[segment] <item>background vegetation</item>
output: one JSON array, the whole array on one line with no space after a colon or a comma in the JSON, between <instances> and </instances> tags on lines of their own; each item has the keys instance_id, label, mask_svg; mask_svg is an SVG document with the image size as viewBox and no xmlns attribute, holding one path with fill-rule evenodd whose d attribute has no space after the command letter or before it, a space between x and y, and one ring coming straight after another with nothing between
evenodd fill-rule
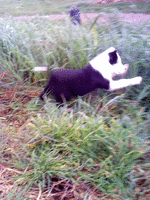
<instances>
[{"instance_id":1,"label":"background vegetation","mask_svg":"<svg viewBox=\"0 0 150 200\"><path fill-rule=\"evenodd\" d=\"M68 11L71 7L75 5L80 7L81 11L85 13L90 12L94 13L105 12L111 12L112 8L116 8L122 12L127 13L131 12L134 13L143 13L147 14L150 13L150 1L146 1L142 2L143 1L125 2L118 2L111 4L92 4L99 1L95 0L82 0L84 1L76 0L56 0L58 1L52 0L4 0L6 1L0 0L0 14L4 16L7 15L12 15L16 16L21 15L36 15L34 14L42 15L57 14L64 13L68 13Z\"/></svg>"},{"instance_id":2,"label":"background vegetation","mask_svg":"<svg viewBox=\"0 0 150 200\"><path fill-rule=\"evenodd\" d=\"M1 167L0 186L0 197L4 199L98 199L128 199L149 198L150 184L149 167L150 167L149 144L150 118L149 114L150 100L150 72L149 68L150 48L150 23L136 24L123 23L119 20L120 14L118 11L113 9L110 14L105 14L108 18L107 23L99 24L97 20L89 21L81 26L73 26L67 18L56 21L51 21L48 19L37 16L33 18L14 18L8 15L0 19L0 80L1 85L0 104L1 108L0 115L0 163ZM35 66L49 66L49 71L59 68L80 68L86 65L90 59L110 46L113 46L118 49L123 60L123 63L130 63L130 68L125 78L139 75L143 77L143 81L141 85L121 90L117 92L109 93L105 91L96 91L84 97L80 97L69 105L62 109L58 109L53 102L48 100L44 103L38 100L38 95L47 81L48 75L44 73L33 73L32 70ZM50 3L50 1L33 1L34 11L42 4ZM16 6L29 3L28 1L12 2L5 1L6 4L12 3ZM65 4L61 4L57 7L68 5L67 9L73 4L65 2ZM27 12L24 7L22 14L34 14ZM8 13L12 14L10 8L8 8ZM70 112L64 108L71 108ZM40 13L45 14L45 10Z\"/></svg>"}]
</instances>

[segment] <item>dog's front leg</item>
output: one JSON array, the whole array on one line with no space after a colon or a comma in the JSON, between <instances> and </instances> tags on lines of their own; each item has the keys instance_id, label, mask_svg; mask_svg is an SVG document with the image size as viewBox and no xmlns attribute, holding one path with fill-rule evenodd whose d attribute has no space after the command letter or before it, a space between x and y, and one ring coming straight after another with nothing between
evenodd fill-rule
<instances>
[{"instance_id":1,"label":"dog's front leg","mask_svg":"<svg viewBox=\"0 0 150 200\"><path fill-rule=\"evenodd\" d=\"M142 81L142 77L138 76L140 77L130 78L132 79L127 79L113 80L110 81L109 91L113 91L116 90L130 86L137 85L141 83Z\"/></svg>"}]
</instances>

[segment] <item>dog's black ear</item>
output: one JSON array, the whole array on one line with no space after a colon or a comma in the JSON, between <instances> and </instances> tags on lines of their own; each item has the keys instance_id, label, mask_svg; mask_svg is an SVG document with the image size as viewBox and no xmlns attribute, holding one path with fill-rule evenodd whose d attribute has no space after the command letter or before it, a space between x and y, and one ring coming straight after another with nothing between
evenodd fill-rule
<instances>
[{"instance_id":1,"label":"dog's black ear","mask_svg":"<svg viewBox=\"0 0 150 200\"><path fill-rule=\"evenodd\" d=\"M117 58L118 60L117 54L117 50L114 51L109 53L109 61L111 65L113 65L117 63Z\"/></svg>"}]
</instances>

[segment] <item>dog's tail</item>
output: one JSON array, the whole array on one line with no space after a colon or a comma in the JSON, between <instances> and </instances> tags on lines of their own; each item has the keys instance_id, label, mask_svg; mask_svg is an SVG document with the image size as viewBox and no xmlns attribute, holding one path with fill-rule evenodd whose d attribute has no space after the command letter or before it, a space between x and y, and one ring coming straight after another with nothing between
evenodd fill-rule
<instances>
[{"instance_id":1,"label":"dog's tail","mask_svg":"<svg viewBox=\"0 0 150 200\"><path fill-rule=\"evenodd\" d=\"M34 72L41 72L48 71L48 67L46 66L42 66L38 67L35 67L31 70Z\"/></svg>"},{"instance_id":2,"label":"dog's tail","mask_svg":"<svg viewBox=\"0 0 150 200\"><path fill-rule=\"evenodd\" d=\"M46 66L38 66L40 67L35 67L31 70L34 72L43 72L48 71L48 67ZM47 85L44 90L40 95L40 99L44 101L44 98L43 98L46 92L47 94L49 91L49 86Z\"/></svg>"}]
</instances>

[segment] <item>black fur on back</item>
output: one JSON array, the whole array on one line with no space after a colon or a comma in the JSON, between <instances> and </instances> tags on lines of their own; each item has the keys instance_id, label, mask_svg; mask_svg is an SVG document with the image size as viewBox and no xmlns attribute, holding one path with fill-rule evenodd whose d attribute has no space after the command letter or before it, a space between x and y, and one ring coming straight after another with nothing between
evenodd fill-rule
<instances>
[{"instance_id":1,"label":"black fur on back","mask_svg":"<svg viewBox=\"0 0 150 200\"><path fill-rule=\"evenodd\" d=\"M63 101L64 97L66 101L68 101L73 97L82 96L98 88L109 89L109 81L106 79L96 70L89 64L88 63L87 67L77 70L68 69L64 69L54 70L51 74L49 81L44 90L39 97L43 100L44 93L53 95L58 103L63 103Z\"/></svg>"}]
</instances>

